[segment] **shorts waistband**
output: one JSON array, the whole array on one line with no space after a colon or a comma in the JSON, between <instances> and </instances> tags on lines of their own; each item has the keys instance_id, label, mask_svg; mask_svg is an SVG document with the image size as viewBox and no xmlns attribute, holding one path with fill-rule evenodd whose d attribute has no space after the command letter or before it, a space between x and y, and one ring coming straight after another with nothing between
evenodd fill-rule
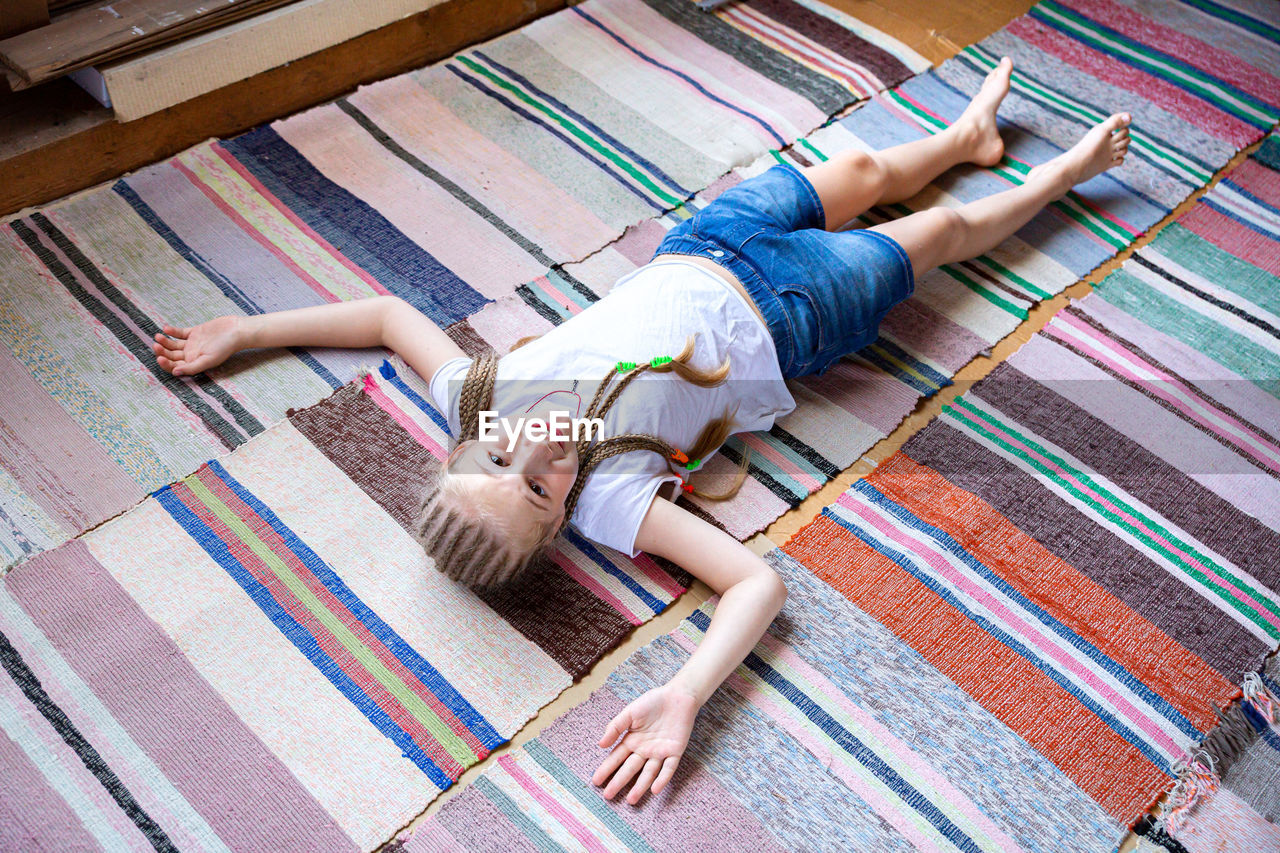
<instances>
[{"instance_id":1,"label":"shorts waistband","mask_svg":"<svg viewBox=\"0 0 1280 853\"><path fill-rule=\"evenodd\" d=\"M686 255L706 258L725 268L735 276L761 313L777 350L781 369L785 376L793 366L795 354L789 319L778 297L751 264L724 246L712 240L689 234L667 236L659 247L658 253Z\"/></svg>"}]
</instances>

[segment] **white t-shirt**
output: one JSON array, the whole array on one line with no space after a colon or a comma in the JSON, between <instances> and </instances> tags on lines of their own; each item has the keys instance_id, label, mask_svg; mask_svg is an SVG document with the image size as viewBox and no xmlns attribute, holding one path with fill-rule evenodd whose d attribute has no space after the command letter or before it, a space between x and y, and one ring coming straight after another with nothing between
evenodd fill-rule
<instances>
[{"instance_id":1,"label":"white t-shirt","mask_svg":"<svg viewBox=\"0 0 1280 853\"><path fill-rule=\"evenodd\" d=\"M701 388L670 373L645 372L631 382L604 419L606 437L628 432L655 434L679 449L689 449L705 425L735 407L734 432L766 430L796 405L783 380L771 335L740 293L715 273L679 259L661 259L622 277L605 297L536 340L500 358L492 408L512 422L547 394L556 394L571 418L583 416L599 383L618 361L646 362L655 357L679 355L690 333L697 336L692 365L714 369L728 356L731 364L727 381L715 388ZM585 537L633 556L638 529L659 487L681 481L655 452L633 451L603 461L587 480L571 521ZM445 362L431 379L430 390L455 436L459 434L458 396L471 360L461 357Z\"/></svg>"}]
</instances>

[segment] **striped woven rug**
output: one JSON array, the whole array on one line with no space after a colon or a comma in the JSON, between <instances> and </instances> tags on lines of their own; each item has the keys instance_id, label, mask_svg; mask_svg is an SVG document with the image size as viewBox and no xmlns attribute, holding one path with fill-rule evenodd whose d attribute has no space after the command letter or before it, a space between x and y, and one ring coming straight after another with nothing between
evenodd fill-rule
<instances>
[{"instance_id":1,"label":"striped woven rug","mask_svg":"<svg viewBox=\"0 0 1280 853\"><path fill-rule=\"evenodd\" d=\"M371 849L516 729L632 626L660 612L688 579L646 560L623 561L571 535L526 589L483 600L423 570L421 551L404 530L414 492L441 454L446 438L420 378L391 364L270 428L226 377L188 389L195 404L243 431L195 459L235 446L237 451L158 491L129 513L13 569L0 587L0 653L5 762L26 784L0 792L0 828L20 846L258 848L287 838L311 849ZM727 774L756 783L735 808L727 802L714 748L688 767L713 783L697 801L723 810L725 847L772 816L767 807L801 790L761 776L775 747L811 764L808 785L828 802L827 822L854 812L859 833L891 826L906 839L966 839L969 848L1025 841L1018 821L1032 819L1031 786L1001 791L1004 778L1035 778L1056 792L1055 830L1081 850L1116 827L1107 810L1124 796L1099 799L993 713L934 669L914 672L920 653L782 553L771 557L793 581L793 610L818 600L823 608L774 626L780 656L805 624L820 624L813 650L784 661L795 677L826 698L815 707L784 686L786 705L758 712L745 685L721 694L727 726L737 710L776 715L769 737ZM39 396L9 418L38 450L8 472L15 484L71 447L138 451L118 425L148 423L162 436L176 414L193 436L207 421L156 376L120 368L148 327L138 288L155 270L141 244L163 238L175 278L198 276L218 293L243 293L253 278L229 279L208 259L215 249L247 263L249 244L221 236L184 256L175 223L156 215L170 235L117 241L120 217L70 216L73 204L9 224L9 264L47 263L42 292L60 312L97 304L92 353L75 347L77 325L58 327L70 350L47 345L52 333L6 302L5 322L38 347L14 356L13 377L62 406L36 379L48 376L88 391L90 371L119 368L121 388L143 386L110 417L88 406L82 412L99 431L78 445L49 427L31 427ZM366 228L373 206L354 193L322 211L306 195L308 158L288 158L259 130L236 141L189 151L185 189L221 174L239 188L220 198L243 219L260 184L277 200L258 210L306 256L313 281L383 281L367 269L424 249L398 229ZM891 650L897 664L874 670L894 714L909 689L922 718L936 719L936 709L918 701L922 684L972 724L924 747L846 697L862 694L845 680L874 677L862 661L836 674L822 662L860 633ZM854 748L841 788L830 791L831 752L806 727L823 707L838 711L839 726L873 731L924 799L891 780L892 798L858 774L869 754ZM1121 687L1155 707L1156 722L1138 730L1167 756L1208 723L1194 697L1164 696L1144 673ZM277 409L298 400L265 373L283 369L281 382L338 370L333 354L299 353L243 373ZM965 794L933 761L978 770L996 765L964 738L996 730L1010 772ZM1229 690L1224 668L1172 650L1167 661L1218 689ZM787 814L780 848L818 837L811 816ZM88 198L101 205L126 204L157 235L129 198L133 178ZM673 667L706 621L706 611L667 645ZM727 37L756 39L722 14L693 19ZM760 738L759 719L719 743L731 751ZM79 508L85 498L66 487L35 492ZM100 455L92 484L111 481L115 457ZM511 90L463 62L453 81L477 74L514 98ZM994 802L1011 797L1013 818L997 818ZM457 338L475 343L475 326L458 324ZM169 284L174 305L199 301ZM84 249L95 228L106 230L98 250ZM529 304L521 294L507 294L495 306ZM161 189L147 203L151 210L174 197ZM472 63L515 83L482 57ZM493 46L479 49L512 71ZM834 727L836 745L854 743ZM342 189L332 174L325 193Z\"/></svg>"},{"instance_id":2,"label":"striped woven rug","mask_svg":"<svg viewBox=\"0 0 1280 853\"><path fill-rule=\"evenodd\" d=\"M1002 54L1015 59L1012 91L1000 109L1008 156L996 169L954 169L908 203L871 211L858 225L868 225L936 204L957 205L1018 184L1029 168L1074 143L1089 127L1116 110L1133 113L1132 155L1123 168L1093 179L1053 206L988 255L918 276L914 296L886 316L877 342L836 365L824 376L793 384L799 409L769 433L736 438L707 470L729 473L747 447L754 453L753 476L737 500L724 504L694 502L741 538L757 532L847 467L974 357L1014 330L1035 302L1054 295L1124 248L1212 176L1240 148L1259 139L1280 116L1280 17L1269 5L1051 0L937 68L871 100L850 115L719 181L692 203L634 228L604 251L530 283L468 318L467 325L501 352L517 339L577 313L621 275L646 262L667 229L735 183L784 159L803 167L848 149L880 149L935 133L956 117Z\"/></svg>"},{"instance_id":3,"label":"striped woven rug","mask_svg":"<svg viewBox=\"0 0 1280 853\"><path fill-rule=\"evenodd\" d=\"M676 672L709 623L708 607L633 657L592 699L490 769L409 838L408 850L679 848L689 819L729 850L749 843L760 849L1112 850L1214 728L1242 683L1280 642L1280 386L1280 136L1270 136L1254 154L1089 295L1059 312L1046 328L768 558L788 582L790 597L768 636L704 709L676 785L642 808L605 804L587 780L601 757L593 738L623 704ZM1251 819L1227 794L1210 807L1236 814L1203 823L1242 827ZM1266 748L1258 748L1265 797L1275 773Z\"/></svg>"},{"instance_id":4,"label":"striped woven rug","mask_svg":"<svg viewBox=\"0 0 1280 853\"><path fill-rule=\"evenodd\" d=\"M432 571L408 529L420 488L444 454L444 422L418 377L385 363L380 370L281 423L96 529L18 565L0 583L0 762L7 783L0 790L0 849L270 849L281 844L308 850L373 849L417 814L464 770L501 744L635 626L659 613L686 588L687 574L666 571L644 555L632 561L571 534L520 584L480 596Z\"/></svg>"},{"instance_id":5,"label":"striped woven rug","mask_svg":"<svg viewBox=\"0 0 1280 853\"><path fill-rule=\"evenodd\" d=\"M186 326L227 312L249 314L388 293L403 297L443 326L460 320L560 264L586 257L642 218L669 210L730 169L789 143L850 103L928 66L903 45L813 0L755 0L709 15L688 0L589 0L428 68L362 88L353 95L225 141L209 142L87 195L0 225L0 397L0 568L66 540L277 423L287 408L311 404L354 378L358 366L378 354L312 350L248 355L199 379L174 379L155 368L148 344L163 322Z\"/></svg>"}]
</instances>

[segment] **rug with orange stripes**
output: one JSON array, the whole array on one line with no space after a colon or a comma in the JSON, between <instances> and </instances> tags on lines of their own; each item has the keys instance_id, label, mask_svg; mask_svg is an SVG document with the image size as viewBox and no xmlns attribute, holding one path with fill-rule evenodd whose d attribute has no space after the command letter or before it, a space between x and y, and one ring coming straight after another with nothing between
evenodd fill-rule
<instances>
[{"instance_id":1,"label":"rug with orange stripes","mask_svg":"<svg viewBox=\"0 0 1280 853\"><path fill-rule=\"evenodd\" d=\"M789 600L763 640L703 709L672 786L639 808L605 802L588 781L601 756L593 741L621 707L678 672L709 626L715 605L701 607L675 631L639 651L586 703L498 762L407 840L411 853L473 847L498 837L507 849L680 849L687 839L686 815L696 814L700 833L727 848L775 849L1112 851L1209 738L1220 737L1219 714L1252 683L1276 674L1258 671L1280 640L1280 336L1280 136L1271 135L1251 157L1083 299L1058 312L1048 326L767 559L789 585ZM1159 828L1166 850L1272 849L1277 835L1266 804L1275 778L1267 723L1256 723L1263 745L1250 755L1262 782L1228 778L1230 789L1187 823L1181 849L1177 825ZM1213 848L1211 838L1233 838L1236 847Z\"/></svg>"}]
</instances>

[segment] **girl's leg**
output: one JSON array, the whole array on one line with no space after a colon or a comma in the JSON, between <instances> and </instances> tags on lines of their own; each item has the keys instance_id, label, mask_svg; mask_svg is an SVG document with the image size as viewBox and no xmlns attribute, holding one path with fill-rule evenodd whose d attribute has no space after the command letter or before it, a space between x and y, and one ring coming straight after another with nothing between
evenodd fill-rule
<instances>
[{"instance_id":1,"label":"girl's leg","mask_svg":"<svg viewBox=\"0 0 1280 853\"><path fill-rule=\"evenodd\" d=\"M872 206L902 201L915 195L940 174L958 164L970 162L985 166L997 164L1003 155L1003 144L996 127L995 113L1009 89L1012 61L1006 57L987 76L981 89L958 120L941 133L876 152L851 151L843 152L820 164L803 170L822 202L826 216L826 230L837 230Z\"/></svg>"},{"instance_id":2,"label":"girl's leg","mask_svg":"<svg viewBox=\"0 0 1280 853\"><path fill-rule=\"evenodd\" d=\"M1071 187L1123 162L1129 143L1129 114L1116 114L1095 126L1070 150L1031 171L1026 182L1022 185L955 208L932 208L872 228L891 237L905 249L917 276L936 266L968 259L986 252L1010 236L1050 202L1063 196Z\"/></svg>"}]
</instances>

